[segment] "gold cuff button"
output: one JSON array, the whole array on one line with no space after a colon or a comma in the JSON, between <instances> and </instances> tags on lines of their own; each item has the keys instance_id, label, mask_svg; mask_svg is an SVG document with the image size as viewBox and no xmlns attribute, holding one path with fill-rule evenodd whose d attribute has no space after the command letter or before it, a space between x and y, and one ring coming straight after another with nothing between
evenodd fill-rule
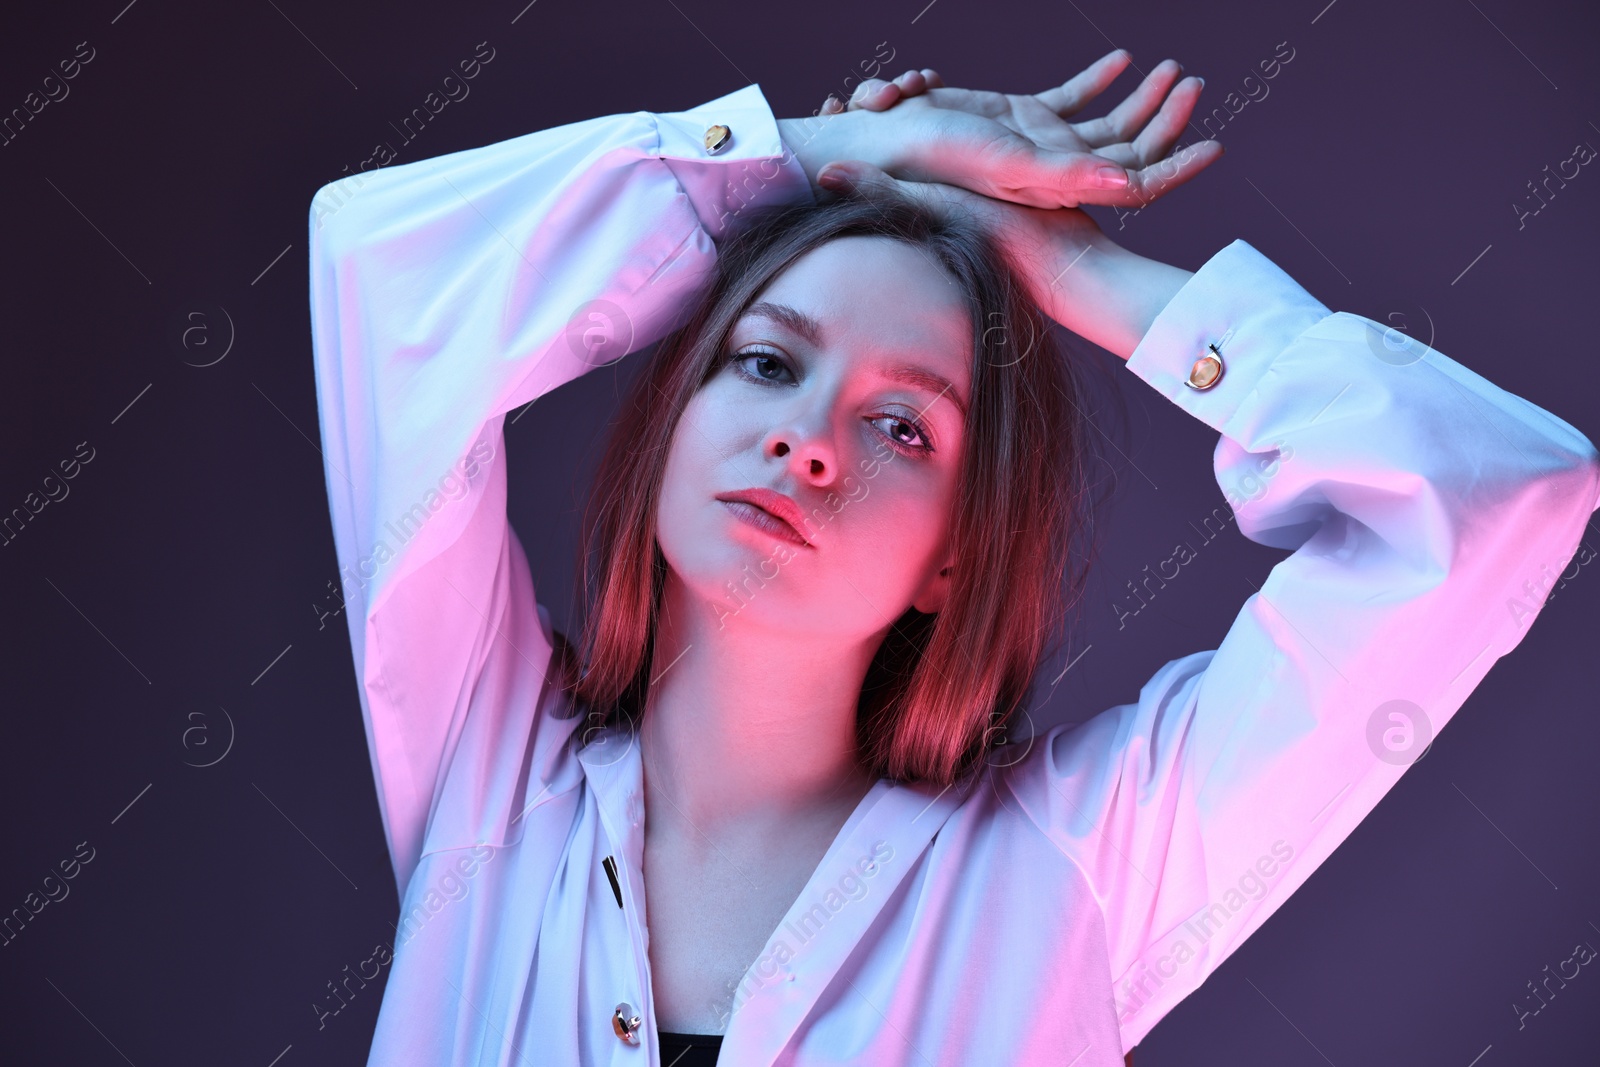
<instances>
[{"instance_id":1,"label":"gold cuff button","mask_svg":"<svg viewBox=\"0 0 1600 1067\"><path fill-rule=\"evenodd\" d=\"M1208 345L1209 352L1195 360L1185 384L1197 390L1205 390L1214 385L1222 376L1224 368L1220 353L1215 344Z\"/></svg>"},{"instance_id":2,"label":"gold cuff button","mask_svg":"<svg viewBox=\"0 0 1600 1067\"><path fill-rule=\"evenodd\" d=\"M614 1031L619 1038L630 1045L640 1044L637 1032L642 1025L642 1020L627 1003L621 1003L616 1006L612 1020Z\"/></svg>"},{"instance_id":3,"label":"gold cuff button","mask_svg":"<svg viewBox=\"0 0 1600 1067\"><path fill-rule=\"evenodd\" d=\"M726 146L731 139L731 130L728 126L721 124L711 125L706 131L704 138L705 146L709 152L714 154Z\"/></svg>"}]
</instances>

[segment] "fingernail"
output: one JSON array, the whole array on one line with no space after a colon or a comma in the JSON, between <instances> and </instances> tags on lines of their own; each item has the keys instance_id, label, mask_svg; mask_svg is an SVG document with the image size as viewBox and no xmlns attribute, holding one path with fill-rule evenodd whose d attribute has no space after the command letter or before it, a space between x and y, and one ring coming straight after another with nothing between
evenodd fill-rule
<instances>
[{"instance_id":1,"label":"fingernail","mask_svg":"<svg viewBox=\"0 0 1600 1067\"><path fill-rule=\"evenodd\" d=\"M848 188L849 180L847 171L843 168L829 164L819 172L817 179L819 185L832 190L843 190Z\"/></svg>"},{"instance_id":2,"label":"fingernail","mask_svg":"<svg viewBox=\"0 0 1600 1067\"><path fill-rule=\"evenodd\" d=\"M1128 184L1128 177L1124 168L1107 166L1099 168L1093 173L1097 185L1103 188L1125 188Z\"/></svg>"}]
</instances>

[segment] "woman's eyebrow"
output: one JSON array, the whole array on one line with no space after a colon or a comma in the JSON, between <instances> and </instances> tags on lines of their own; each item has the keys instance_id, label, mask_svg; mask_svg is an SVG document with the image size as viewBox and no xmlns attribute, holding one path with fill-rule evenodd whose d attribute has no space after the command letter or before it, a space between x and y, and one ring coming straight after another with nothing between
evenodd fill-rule
<instances>
[{"instance_id":1,"label":"woman's eyebrow","mask_svg":"<svg viewBox=\"0 0 1600 1067\"><path fill-rule=\"evenodd\" d=\"M758 301L747 308L747 314L765 318L782 326L801 337L814 347L822 347L822 326L816 319L788 305L766 301ZM939 396L948 396L964 418L967 412L965 401L951 381L927 369L909 364L898 363L883 367L880 374L887 379L927 390Z\"/></svg>"},{"instance_id":2,"label":"woman's eyebrow","mask_svg":"<svg viewBox=\"0 0 1600 1067\"><path fill-rule=\"evenodd\" d=\"M952 382L942 376L923 368L907 364L893 364L882 369L882 375L891 380L927 390L936 394L934 398L922 411L926 412L940 396L947 396L964 419L967 412L966 404Z\"/></svg>"},{"instance_id":3,"label":"woman's eyebrow","mask_svg":"<svg viewBox=\"0 0 1600 1067\"><path fill-rule=\"evenodd\" d=\"M758 301L747 308L747 314L766 318L781 325L800 336L814 347L822 347L822 325L814 318L790 306L766 301Z\"/></svg>"}]
</instances>

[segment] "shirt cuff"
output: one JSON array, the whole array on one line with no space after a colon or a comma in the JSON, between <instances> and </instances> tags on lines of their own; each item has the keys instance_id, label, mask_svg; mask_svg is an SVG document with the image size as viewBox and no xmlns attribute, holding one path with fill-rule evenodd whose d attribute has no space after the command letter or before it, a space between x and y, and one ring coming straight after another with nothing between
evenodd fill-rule
<instances>
[{"instance_id":1,"label":"shirt cuff","mask_svg":"<svg viewBox=\"0 0 1600 1067\"><path fill-rule=\"evenodd\" d=\"M689 197L704 228L714 240L720 240L757 208L782 203L815 203L809 180L796 158L782 142L776 120L758 84L754 83L686 111L654 114L660 141L655 154L665 162ZM706 144L707 131L716 124L728 128L727 142L713 152Z\"/></svg>"},{"instance_id":2,"label":"shirt cuff","mask_svg":"<svg viewBox=\"0 0 1600 1067\"><path fill-rule=\"evenodd\" d=\"M1219 432L1253 389L1272 361L1298 336L1332 312L1250 244L1237 238L1209 259L1164 306L1126 362L1127 367L1163 395ZM1215 344L1221 353L1223 373L1211 386L1198 390L1187 383L1195 361L1210 353L1207 344Z\"/></svg>"}]
</instances>

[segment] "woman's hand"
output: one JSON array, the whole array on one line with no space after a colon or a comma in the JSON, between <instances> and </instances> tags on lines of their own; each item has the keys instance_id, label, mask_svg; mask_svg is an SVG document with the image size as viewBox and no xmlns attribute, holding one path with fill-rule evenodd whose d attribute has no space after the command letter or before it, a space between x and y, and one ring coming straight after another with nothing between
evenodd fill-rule
<instances>
[{"instance_id":1,"label":"woman's hand","mask_svg":"<svg viewBox=\"0 0 1600 1067\"><path fill-rule=\"evenodd\" d=\"M1017 138L1051 153L1072 177L1107 162L1128 170L1128 185L1110 195L1099 186L1088 186L1059 200L1059 207L1088 203L1145 205L1191 178L1222 155L1222 145L1210 139L1188 147L1180 162L1169 158L1174 143L1188 123L1204 81L1198 78L1180 79L1182 67L1170 58L1157 65L1128 97L1104 117L1077 123L1065 121L1101 94L1132 60L1127 52L1118 49L1061 85L1036 94L1006 94L946 87L936 70L908 71L892 81L872 78L860 84L847 104L830 95L819 114L826 117L858 111L883 112L906 109L948 110L996 122ZM894 173L896 177L933 181L948 180L929 176L926 159L915 159L901 169L922 173ZM1058 206L981 189L976 191L1034 206Z\"/></svg>"},{"instance_id":2,"label":"woman's hand","mask_svg":"<svg viewBox=\"0 0 1600 1067\"><path fill-rule=\"evenodd\" d=\"M1039 208L998 200L950 184L899 180L863 160L827 163L817 179L823 188L840 194L870 197L897 193L924 202L942 216L968 217L989 232L1027 287L1031 298L1055 322L1126 360L1155 317L1190 276L1189 272L1128 252L1107 237L1088 213L1076 208Z\"/></svg>"}]
</instances>

